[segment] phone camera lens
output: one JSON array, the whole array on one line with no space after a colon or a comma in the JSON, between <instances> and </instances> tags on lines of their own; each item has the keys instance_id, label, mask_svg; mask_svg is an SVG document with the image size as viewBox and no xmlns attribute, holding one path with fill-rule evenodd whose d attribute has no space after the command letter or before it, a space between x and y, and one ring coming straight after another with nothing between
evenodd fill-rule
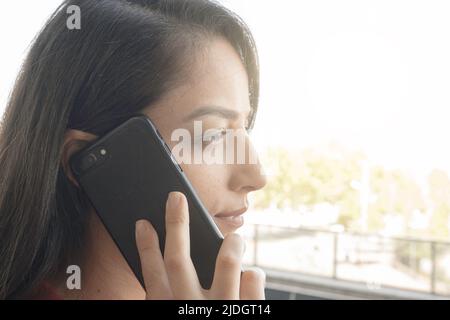
<instances>
[{"instance_id":1,"label":"phone camera lens","mask_svg":"<svg viewBox=\"0 0 450 320\"><path fill-rule=\"evenodd\" d=\"M81 166L80 166L82 171L85 171L94 165L97 160L96 154L92 153L87 156L81 161Z\"/></svg>"},{"instance_id":2,"label":"phone camera lens","mask_svg":"<svg viewBox=\"0 0 450 320\"><path fill-rule=\"evenodd\" d=\"M97 158L95 154L89 154L89 156L87 158L87 164L92 164L96 162L97 160Z\"/></svg>"}]
</instances>

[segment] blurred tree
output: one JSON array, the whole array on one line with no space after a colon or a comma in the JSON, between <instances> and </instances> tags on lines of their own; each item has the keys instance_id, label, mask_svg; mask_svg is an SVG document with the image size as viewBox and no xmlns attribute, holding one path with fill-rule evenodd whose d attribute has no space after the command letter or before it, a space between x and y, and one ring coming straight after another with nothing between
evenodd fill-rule
<instances>
[{"instance_id":1,"label":"blurred tree","mask_svg":"<svg viewBox=\"0 0 450 320\"><path fill-rule=\"evenodd\" d=\"M439 170L433 170L430 174L428 178L429 192L429 196L431 204L431 211L430 232L435 237L449 237L449 232L448 228L450 215L450 180L446 172Z\"/></svg>"},{"instance_id":2,"label":"blurred tree","mask_svg":"<svg viewBox=\"0 0 450 320\"><path fill-rule=\"evenodd\" d=\"M340 210L339 222L348 225L359 216L358 192L351 187L351 183L360 176L360 167L359 163L363 156L361 152L350 152L339 145L328 145L324 148L311 148L301 151L294 151L283 149L270 149L267 153L262 155L263 162L273 174L269 176L269 183L263 191L257 193L255 201L255 207L266 208L272 204L279 208L288 208L298 209L301 205L311 208L315 205L322 203L328 203L339 206Z\"/></svg>"},{"instance_id":3,"label":"blurred tree","mask_svg":"<svg viewBox=\"0 0 450 320\"><path fill-rule=\"evenodd\" d=\"M422 191L417 183L405 173L399 170L388 170L380 166L372 167L371 178L371 190L375 197L375 201L372 202L369 207L369 215L371 218L370 229L374 231L378 230L384 226L383 218L388 215L400 217L403 222L403 233L409 234L409 224L413 218L413 213L418 210L423 212L427 209Z\"/></svg>"},{"instance_id":4,"label":"blurred tree","mask_svg":"<svg viewBox=\"0 0 450 320\"><path fill-rule=\"evenodd\" d=\"M312 211L317 204L329 203L339 209L339 215L338 222L348 229L356 229L360 228L361 203L362 165L366 157L362 152L348 149L335 144L328 145L300 150L289 150L281 148L273 148L261 155L261 160L269 173L267 186L261 191L255 194L255 207L260 208L267 208L272 205L278 208L287 208L298 209L304 206ZM367 230L373 232L382 230L385 226L387 217L398 217L397 221L402 221L402 231L404 235L424 236L411 228L414 212L427 212L427 201L424 192L414 179L405 172L398 170L391 170L381 166L370 167L369 184L370 193L368 199ZM427 235L438 237L447 237L450 212L450 180L447 174L442 171L434 170L429 177L429 201L432 206L431 226Z\"/></svg>"}]
</instances>

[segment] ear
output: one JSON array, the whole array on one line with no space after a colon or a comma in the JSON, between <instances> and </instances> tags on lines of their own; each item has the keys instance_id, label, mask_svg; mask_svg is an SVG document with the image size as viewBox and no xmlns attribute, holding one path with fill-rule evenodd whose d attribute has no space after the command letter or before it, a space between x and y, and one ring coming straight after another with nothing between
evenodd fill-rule
<instances>
[{"instance_id":1,"label":"ear","mask_svg":"<svg viewBox=\"0 0 450 320\"><path fill-rule=\"evenodd\" d=\"M99 137L90 133L74 129L68 129L65 133L62 151L61 160L61 164L66 175L71 182L78 187L80 187L74 176L69 164L69 161L72 155L73 155L84 147L90 142L95 140Z\"/></svg>"}]
</instances>

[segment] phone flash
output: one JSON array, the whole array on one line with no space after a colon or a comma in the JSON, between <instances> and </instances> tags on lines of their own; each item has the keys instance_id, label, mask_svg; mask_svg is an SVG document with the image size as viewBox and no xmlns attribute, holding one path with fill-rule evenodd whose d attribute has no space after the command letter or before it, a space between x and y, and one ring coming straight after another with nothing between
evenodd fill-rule
<instances>
[{"instance_id":1,"label":"phone flash","mask_svg":"<svg viewBox=\"0 0 450 320\"><path fill-rule=\"evenodd\" d=\"M107 153L105 149L101 149L100 152L100 154L104 156L105 154L106 156L106 152Z\"/></svg>"}]
</instances>

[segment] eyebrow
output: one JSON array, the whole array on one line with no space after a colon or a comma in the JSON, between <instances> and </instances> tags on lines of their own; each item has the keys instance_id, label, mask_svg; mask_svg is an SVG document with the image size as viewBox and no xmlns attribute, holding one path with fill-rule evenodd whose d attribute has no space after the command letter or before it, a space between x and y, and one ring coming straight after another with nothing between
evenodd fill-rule
<instances>
[{"instance_id":1,"label":"eyebrow","mask_svg":"<svg viewBox=\"0 0 450 320\"><path fill-rule=\"evenodd\" d=\"M226 108L219 106L206 106L198 108L184 118L184 121L188 121L194 119L204 116L209 115L217 116L225 119L234 120L238 119L240 114L237 111Z\"/></svg>"}]
</instances>

